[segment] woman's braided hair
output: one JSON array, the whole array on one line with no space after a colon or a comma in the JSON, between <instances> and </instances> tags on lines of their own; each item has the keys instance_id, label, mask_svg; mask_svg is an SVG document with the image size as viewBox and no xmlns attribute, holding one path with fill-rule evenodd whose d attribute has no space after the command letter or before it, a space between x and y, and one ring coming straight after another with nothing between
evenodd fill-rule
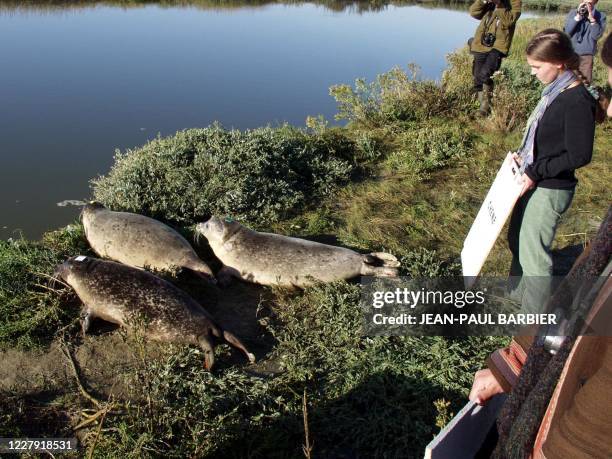
<instances>
[{"instance_id":1,"label":"woman's braided hair","mask_svg":"<svg viewBox=\"0 0 612 459\"><path fill-rule=\"evenodd\" d=\"M561 31L553 28L549 28L541 31L534 36L527 45L526 50L527 56L540 61L563 65L567 69L572 71L589 92L598 102L596 112L596 121L601 122L606 119L606 111L609 101L603 92L598 90L589 84L588 79L579 71L580 57L574 50L570 39L568 35Z\"/></svg>"},{"instance_id":2,"label":"woman's braided hair","mask_svg":"<svg viewBox=\"0 0 612 459\"><path fill-rule=\"evenodd\" d=\"M604 42L601 53L602 60L607 67L612 68L612 31L607 37Z\"/></svg>"}]
</instances>

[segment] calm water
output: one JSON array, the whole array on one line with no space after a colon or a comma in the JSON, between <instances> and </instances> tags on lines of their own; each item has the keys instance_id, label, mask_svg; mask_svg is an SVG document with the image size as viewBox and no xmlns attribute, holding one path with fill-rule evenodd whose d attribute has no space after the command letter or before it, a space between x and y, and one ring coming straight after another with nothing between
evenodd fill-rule
<instances>
[{"instance_id":1,"label":"calm water","mask_svg":"<svg viewBox=\"0 0 612 459\"><path fill-rule=\"evenodd\" d=\"M108 6L58 10L0 10L0 231L0 238L17 237L39 238L42 232L69 224L79 212L77 207L57 207L58 201L88 198L90 178L109 171L115 149L135 148L160 133L163 137L185 128L205 126L218 119L225 127L242 129L285 122L303 126L306 116L320 114L331 120L337 109L327 90L332 84L353 82L356 77L372 78L394 66L414 62L421 66L424 76L438 78L445 66L445 54L462 45L478 24L464 11L391 6L381 11L361 13L350 9L340 12L309 4L294 6L278 5L224 10L148 6L128 9Z\"/></svg>"}]
</instances>

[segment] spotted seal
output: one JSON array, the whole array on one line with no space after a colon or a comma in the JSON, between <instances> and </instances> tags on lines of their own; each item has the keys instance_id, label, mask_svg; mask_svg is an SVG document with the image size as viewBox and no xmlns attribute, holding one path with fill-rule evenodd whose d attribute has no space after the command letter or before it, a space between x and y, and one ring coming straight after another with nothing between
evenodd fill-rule
<instances>
[{"instance_id":1,"label":"spotted seal","mask_svg":"<svg viewBox=\"0 0 612 459\"><path fill-rule=\"evenodd\" d=\"M213 216L209 221L196 225L196 234L205 236L216 256L220 259L224 266L217 274L217 279L225 285L233 277L264 285L277 285L287 287L304 287L317 282L330 282L341 279L347 279L362 275L385 277L397 277L400 263L393 255L380 252L361 254L349 249L271 233L261 233L247 228L236 222L225 221Z\"/></svg>"},{"instance_id":2,"label":"spotted seal","mask_svg":"<svg viewBox=\"0 0 612 459\"><path fill-rule=\"evenodd\" d=\"M220 328L204 308L186 293L168 282L146 271L111 261L82 256L77 256L69 259L55 268L54 277L63 280L74 289L83 304L82 331L86 333L93 318L100 318L131 330L141 323L146 337L157 341L199 345L204 351L206 368L211 369L214 363L214 351L213 338L221 338L245 353L250 362L254 362L255 358L234 334Z\"/></svg>"},{"instance_id":3,"label":"spotted seal","mask_svg":"<svg viewBox=\"0 0 612 459\"><path fill-rule=\"evenodd\" d=\"M94 251L103 258L108 258L132 266L142 268L146 267L158 270L170 270L174 268L186 268L194 272L212 283L216 282L209 266L199 258L188 241L172 228L154 219L142 215L125 212L117 212L109 210L99 203L90 203L84 206L81 216L85 230L86 237Z\"/></svg>"}]
</instances>

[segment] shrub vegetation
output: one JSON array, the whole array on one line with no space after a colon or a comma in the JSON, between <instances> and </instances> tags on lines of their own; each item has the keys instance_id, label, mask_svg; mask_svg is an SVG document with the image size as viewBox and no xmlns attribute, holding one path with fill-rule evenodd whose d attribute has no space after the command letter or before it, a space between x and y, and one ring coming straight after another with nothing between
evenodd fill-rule
<instances>
[{"instance_id":1,"label":"shrub vegetation","mask_svg":"<svg viewBox=\"0 0 612 459\"><path fill-rule=\"evenodd\" d=\"M312 134L287 126L276 129L270 127L244 131L226 130L217 125L201 129L189 129L167 138L159 138L138 149L116 154L114 166L108 175L94 180L94 197L112 209L139 212L158 218L183 224L190 224L213 215L229 215L242 221L258 223L273 222L292 215L303 209L308 199L312 202L329 195L340 185L347 183L355 169L357 149L352 141L341 135L332 133Z\"/></svg>"}]
</instances>

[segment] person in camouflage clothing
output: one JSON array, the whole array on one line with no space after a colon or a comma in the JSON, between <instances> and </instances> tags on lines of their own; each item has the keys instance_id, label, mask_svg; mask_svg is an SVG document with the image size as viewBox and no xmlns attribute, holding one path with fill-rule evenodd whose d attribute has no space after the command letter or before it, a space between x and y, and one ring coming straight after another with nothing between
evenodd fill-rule
<instances>
[{"instance_id":1,"label":"person in camouflage clothing","mask_svg":"<svg viewBox=\"0 0 612 459\"><path fill-rule=\"evenodd\" d=\"M470 7L470 15L481 22L476 30L474 37L469 40L470 50L474 57L473 68L474 87L477 92L480 105L479 112L483 117L489 115L493 83L491 77L500 67L502 59L508 55L514 33L516 23L521 13L521 0L476 0Z\"/></svg>"}]
</instances>

